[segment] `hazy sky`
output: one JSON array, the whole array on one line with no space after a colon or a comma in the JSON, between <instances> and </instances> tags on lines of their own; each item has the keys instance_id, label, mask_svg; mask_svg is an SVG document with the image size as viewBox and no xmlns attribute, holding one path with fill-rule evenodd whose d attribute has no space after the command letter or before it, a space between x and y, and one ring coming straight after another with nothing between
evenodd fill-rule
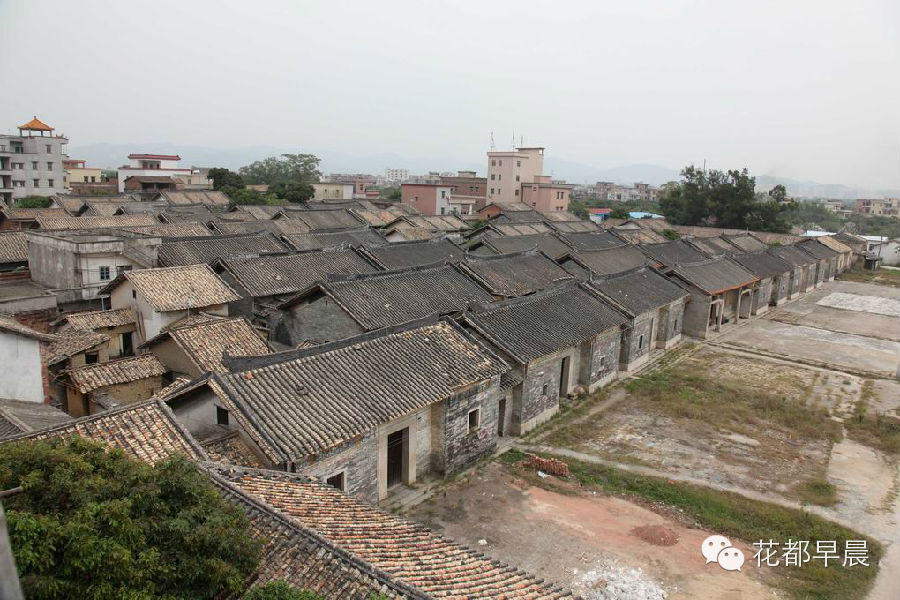
<instances>
[{"instance_id":1,"label":"hazy sky","mask_svg":"<svg viewBox=\"0 0 900 600\"><path fill-rule=\"evenodd\" d=\"M753 172L831 182L900 187L900 2L896 0L660 1L452 2L333 1L86 1L0 0L0 107L2 132L38 115L69 136L72 145L158 141L216 147L271 145L310 151L329 149L359 155L393 152L405 156L436 156L482 161L492 130L499 148L510 147L513 131L529 145L545 145L549 154L598 167L651 163L675 168L705 159L716 168L748 166Z\"/></svg>"}]
</instances>

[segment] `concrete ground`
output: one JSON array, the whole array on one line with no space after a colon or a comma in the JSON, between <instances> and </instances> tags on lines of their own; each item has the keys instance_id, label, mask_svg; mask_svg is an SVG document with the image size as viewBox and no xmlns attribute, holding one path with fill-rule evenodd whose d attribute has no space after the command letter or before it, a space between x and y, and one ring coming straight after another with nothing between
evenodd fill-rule
<instances>
[{"instance_id":1,"label":"concrete ground","mask_svg":"<svg viewBox=\"0 0 900 600\"><path fill-rule=\"evenodd\" d=\"M583 594L588 598L775 598L756 569L746 568L738 575L696 560L696 544L709 533L689 528L659 507L646 507L617 498L589 497L575 489L565 495L530 486L491 465L409 515L483 551ZM900 585L900 475L897 458L844 436L841 442L803 438L777 427L755 425L719 427L657 413L634 402L623 386L616 386L579 417L562 420L526 442L573 456L590 457L627 469L649 472L742 493L752 498L797 505L796 486L809 479L826 479L837 488L837 503L831 507L809 506L810 510L883 541L887 550L869 600L895 599ZM849 418L856 403L866 401L869 412L900 415L900 317L893 315L900 289L861 283L834 281L809 294L676 355L666 366L704 366L708 375L740 382L750 389L778 389L787 401L827 409L837 423ZM662 528L679 540L671 546L657 546L640 536L648 528Z\"/></svg>"}]
</instances>

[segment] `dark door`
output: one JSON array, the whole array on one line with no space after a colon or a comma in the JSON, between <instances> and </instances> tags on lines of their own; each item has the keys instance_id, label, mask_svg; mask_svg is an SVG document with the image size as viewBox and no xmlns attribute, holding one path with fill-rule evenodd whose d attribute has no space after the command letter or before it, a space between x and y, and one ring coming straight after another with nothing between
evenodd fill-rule
<instances>
[{"instance_id":1,"label":"dark door","mask_svg":"<svg viewBox=\"0 0 900 600\"><path fill-rule=\"evenodd\" d=\"M499 437L504 436L504 428L506 408L506 399L502 397L499 401L498 410L498 422L497 433Z\"/></svg>"},{"instance_id":2,"label":"dark door","mask_svg":"<svg viewBox=\"0 0 900 600\"><path fill-rule=\"evenodd\" d=\"M127 332L122 334L122 356L131 356L133 353L133 347L132 332Z\"/></svg>"},{"instance_id":3,"label":"dark door","mask_svg":"<svg viewBox=\"0 0 900 600\"><path fill-rule=\"evenodd\" d=\"M403 466L407 440L407 435L408 429L405 429L389 434L387 442L387 486L391 487L403 481Z\"/></svg>"},{"instance_id":4,"label":"dark door","mask_svg":"<svg viewBox=\"0 0 900 600\"><path fill-rule=\"evenodd\" d=\"M568 392L570 360L570 357L566 357L562 359L560 376L559 391L559 395L561 398L565 397Z\"/></svg>"}]
</instances>

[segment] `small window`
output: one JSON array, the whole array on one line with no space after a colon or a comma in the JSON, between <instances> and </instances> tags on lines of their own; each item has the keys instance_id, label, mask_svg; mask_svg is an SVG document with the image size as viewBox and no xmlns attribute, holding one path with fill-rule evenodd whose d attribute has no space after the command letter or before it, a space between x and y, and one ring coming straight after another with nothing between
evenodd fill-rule
<instances>
[{"instance_id":1,"label":"small window","mask_svg":"<svg viewBox=\"0 0 900 600\"><path fill-rule=\"evenodd\" d=\"M110 266L99 266L100 281L105 281L110 279Z\"/></svg>"},{"instance_id":2,"label":"small window","mask_svg":"<svg viewBox=\"0 0 900 600\"><path fill-rule=\"evenodd\" d=\"M545 396L548 394L548 384L544 383L542 387L542 395Z\"/></svg>"},{"instance_id":3,"label":"small window","mask_svg":"<svg viewBox=\"0 0 900 600\"><path fill-rule=\"evenodd\" d=\"M32 161L32 170L38 170L38 162L36 161Z\"/></svg>"},{"instance_id":4,"label":"small window","mask_svg":"<svg viewBox=\"0 0 900 600\"><path fill-rule=\"evenodd\" d=\"M341 472L327 478L326 481L327 484L341 491L345 491L345 472Z\"/></svg>"},{"instance_id":5,"label":"small window","mask_svg":"<svg viewBox=\"0 0 900 600\"><path fill-rule=\"evenodd\" d=\"M132 270L132 266L130 265L121 265L116 267L117 274L120 274Z\"/></svg>"},{"instance_id":6,"label":"small window","mask_svg":"<svg viewBox=\"0 0 900 600\"><path fill-rule=\"evenodd\" d=\"M55 181L54 179L49 179L48 182L48 186L50 187L54 187Z\"/></svg>"},{"instance_id":7,"label":"small window","mask_svg":"<svg viewBox=\"0 0 900 600\"><path fill-rule=\"evenodd\" d=\"M494 188L490 188L490 194L493 195L494 195L495 191L494 193Z\"/></svg>"},{"instance_id":8,"label":"small window","mask_svg":"<svg viewBox=\"0 0 900 600\"><path fill-rule=\"evenodd\" d=\"M33 179L33 187L36 187L34 188L40 187L40 180L38 179Z\"/></svg>"},{"instance_id":9,"label":"small window","mask_svg":"<svg viewBox=\"0 0 900 600\"><path fill-rule=\"evenodd\" d=\"M216 421L218 425L229 425L229 412L228 410L218 406L216 406Z\"/></svg>"},{"instance_id":10,"label":"small window","mask_svg":"<svg viewBox=\"0 0 900 600\"><path fill-rule=\"evenodd\" d=\"M480 409L474 409L469 411L468 416L468 430L470 433L475 431L479 428L480 424Z\"/></svg>"},{"instance_id":11,"label":"small window","mask_svg":"<svg viewBox=\"0 0 900 600\"><path fill-rule=\"evenodd\" d=\"M440 212L441 215L445 215L446 213L446 209L445 207L441 207Z\"/></svg>"},{"instance_id":12,"label":"small window","mask_svg":"<svg viewBox=\"0 0 900 600\"><path fill-rule=\"evenodd\" d=\"M518 175L516 175L515 180L517 182L521 181L520 180L520 176Z\"/></svg>"},{"instance_id":13,"label":"small window","mask_svg":"<svg viewBox=\"0 0 900 600\"><path fill-rule=\"evenodd\" d=\"M133 289L132 292L132 298L135 299L136 299L136 290Z\"/></svg>"},{"instance_id":14,"label":"small window","mask_svg":"<svg viewBox=\"0 0 900 600\"><path fill-rule=\"evenodd\" d=\"M45 144L46 153L50 154L51 152L52 154L52 145L48 144L46 146Z\"/></svg>"},{"instance_id":15,"label":"small window","mask_svg":"<svg viewBox=\"0 0 900 600\"><path fill-rule=\"evenodd\" d=\"M644 337L645 336L641 335L639 337L639 348L643 348L644 344L643 345Z\"/></svg>"},{"instance_id":16,"label":"small window","mask_svg":"<svg viewBox=\"0 0 900 600\"><path fill-rule=\"evenodd\" d=\"M491 162L491 166L496 166L496 160L492 159Z\"/></svg>"},{"instance_id":17,"label":"small window","mask_svg":"<svg viewBox=\"0 0 900 600\"><path fill-rule=\"evenodd\" d=\"M514 195L517 196L519 195L519 191L517 188L514 192Z\"/></svg>"},{"instance_id":18,"label":"small window","mask_svg":"<svg viewBox=\"0 0 900 600\"><path fill-rule=\"evenodd\" d=\"M678 330L678 318L676 317L673 322L673 332L677 332Z\"/></svg>"},{"instance_id":19,"label":"small window","mask_svg":"<svg viewBox=\"0 0 900 600\"><path fill-rule=\"evenodd\" d=\"M90 365L97 364L99 361L99 354L96 352L90 352L85 354L85 364Z\"/></svg>"},{"instance_id":20,"label":"small window","mask_svg":"<svg viewBox=\"0 0 900 600\"><path fill-rule=\"evenodd\" d=\"M498 174L497 177L498 180L501 180L502 178L502 174Z\"/></svg>"},{"instance_id":21,"label":"small window","mask_svg":"<svg viewBox=\"0 0 900 600\"><path fill-rule=\"evenodd\" d=\"M53 162L47 162L47 169L49 170L53 170Z\"/></svg>"},{"instance_id":22,"label":"small window","mask_svg":"<svg viewBox=\"0 0 900 600\"><path fill-rule=\"evenodd\" d=\"M517 167L521 167L521 160L517 160Z\"/></svg>"}]
</instances>

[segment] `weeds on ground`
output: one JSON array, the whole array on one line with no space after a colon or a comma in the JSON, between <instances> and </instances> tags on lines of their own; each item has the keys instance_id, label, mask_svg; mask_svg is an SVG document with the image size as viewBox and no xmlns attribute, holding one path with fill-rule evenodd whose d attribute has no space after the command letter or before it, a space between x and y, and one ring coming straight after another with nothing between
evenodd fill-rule
<instances>
[{"instance_id":1,"label":"weeds on ground","mask_svg":"<svg viewBox=\"0 0 900 600\"><path fill-rule=\"evenodd\" d=\"M896 271L884 269L872 270L865 269L858 266L855 266L836 277L840 280L869 283L891 287L900 287L900 271Z\"/></svg>"},{"instance_id":2,"label":"weeds on ground","mask_svg":"<svg viewBox=\"0 0 900 600\"><path fill-rule=\"evenodd\" d=\"M840 424L830 419L828 409L809 405L805 406L780 395L776 391L768 392L748 389L739 382L726 379L719 380L705 373L688 369L660 371L625 384L630 394L647 401L659 410L672 417L689 419L707 423L716 427L744 433L753 433L746 426L765 424L776 424L781 426L791 435L808 439L837 441L841 439Z\"/></svg>"},{"instance_id":3,"label":"weeds on ground","mask_svg":"<svg viewBox=\"0 0 900 600\"><path fill-rule=\"evenodd\" d=\"M844 426L848 437L862 444L891 455L900 455L900 419L877 412L873 414L868 411L868 403L861 398L854 406L854 413L844 421Z\"/></svg>"},{"instance_id":4,"label":"weeds on ground","mask_svg":"<svg viewBox=\"0 0 900 600\"><path fill-rule=\"evenodd\" d=\"M619 469L566 458L572 476L587 488L598 488L610 493L641 499L678 509L702 528L723 535L743 540L749 544L762 540L772 540L783 544L789 540L807 540L814 549L816 541L835 541L838 548L843 548L846 540L867 540L869 566L845 568L839 563L824 567L819 563L807 563L800 567L772 567L771 572L775 585L795 599L846 600L861 598L872 584L878 572L878 564L883 552L879 542L807 512L749 499L734 493L716 491L699 486L664 479L633 474ZM513 465L526 456L520 452L511 452L499 458L504 464Z\"/></svg>"},{"instance_id":5,"label":"weeds on ground","mask_svg":"<svg viewBox=\"0 0 900 600\"><path fill-rule=\"evenodd\" d=\"M835 486L823 478L813 478L801 483L796 486L795 491L801 501L807 504L813 504L821 506L832 506L837 503L837 490Z\"/></svg>"}]
</instances>

